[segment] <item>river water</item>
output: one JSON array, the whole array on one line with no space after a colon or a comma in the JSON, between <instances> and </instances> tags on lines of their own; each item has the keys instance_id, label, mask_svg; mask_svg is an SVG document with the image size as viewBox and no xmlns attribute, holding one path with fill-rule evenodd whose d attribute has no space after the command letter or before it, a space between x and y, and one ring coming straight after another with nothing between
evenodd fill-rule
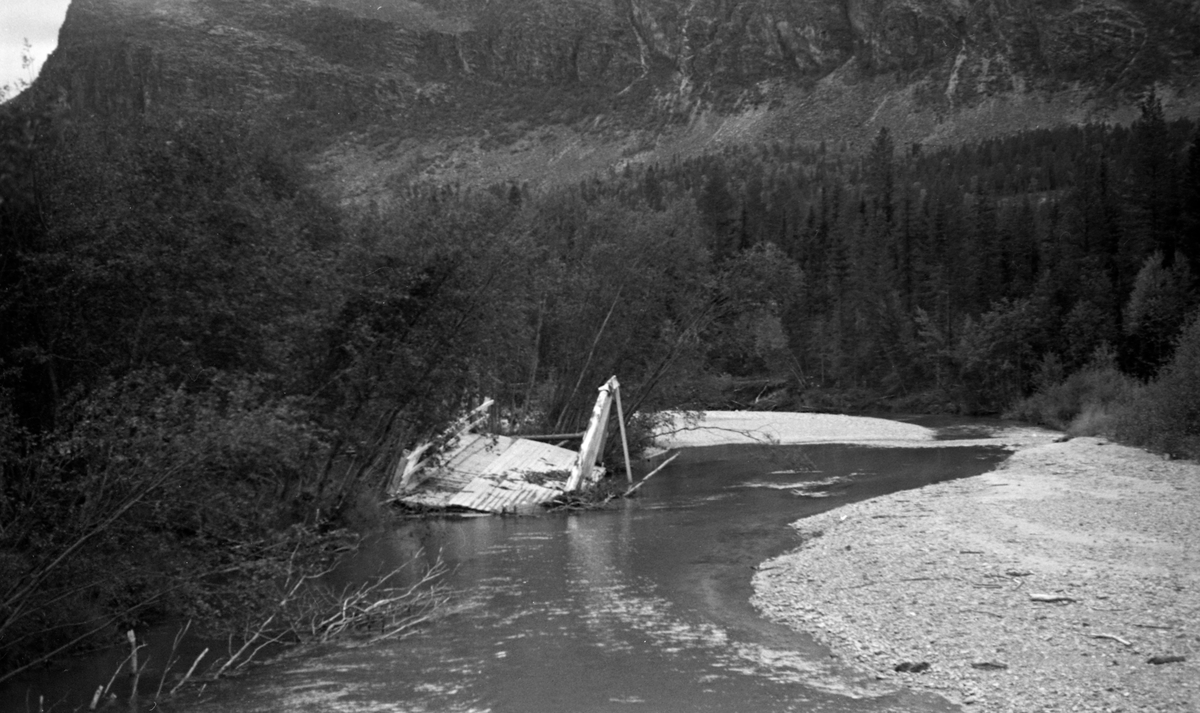
<instances>
[{"instance_id":1,"label":"river water","mask_svg":"<svg viewBox=\"0 0 1200 713\"><path fill-rule=\"evenodd\" d=\"M450 583L458 592L453 611L405 640L362 647L331 647L260 667L248 676L209 689L191 711L336 711L359 712L487 711L516 713L572 711L955 711L937 697L889 691L873 680L861 680L809 637L761 619L750 604L752 567L800 543L789 522L851 501L990 470L1006 455L1000 448L963 447L895 449L813 445L800 447L727 446L690 451L646 484L639 497L612 510L536 517L416 520L401 523L370 543L351 566L363 575L395 567L419 552L440 554L451 568Z\"/></svg>"},{"instance_id":2,"label":"river water","mask_svg":"<svg viewBox=\"0 0 1200 713\"><path fill-rule=\"evenodd\" d=\"M405 639L366 646L326 646L254 668L248 675L209 686L200 697L173 702L170 709L191 712L433 712L555 713L561 711L836 711L857 712L957 710L938 697L891 691L875 681L862 679L809 637L760 618L750 603L753 567L801 543L790 522L857 500L991 470L1008 452L998 447L935 447L919 448L874 448L840 445L772 446L721 446L689 450L640 489L639 496L602 511L525 517L405 520L375 537L339 574L348 579L389 571L417 557L441 557L450 568L447 581L457 593L449 612ZM70 710L108 677L124 652L75 661L72 673L36 676L33 686L11 686L0 692L0 710L36 710L38 693ZM939 424L942 437L978 437L974 430ZM169 647L169 631L158 633Z\"/></svg>"}]
</instances>

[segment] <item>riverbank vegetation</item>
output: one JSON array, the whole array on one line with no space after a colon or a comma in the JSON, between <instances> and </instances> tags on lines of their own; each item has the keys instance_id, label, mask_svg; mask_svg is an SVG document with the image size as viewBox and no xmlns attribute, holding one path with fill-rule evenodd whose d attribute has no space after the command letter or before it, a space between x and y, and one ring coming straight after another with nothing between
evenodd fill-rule
<instances>
[{"instance_id":1,"label":"riverbank vegetation","mask_svg":"<svg viewBox=\"0 0 1200 713\"><path fill-rule=\"evenodd\" d=\"M425 184L398 185L388 202L352 209L338 205L308 172L305 156L261 117L154 109L136 116L94 117L31 99L0 106L0 667L8 672L157 617L184 615L236 629L298 547L320 563L341 530L367 524L400 451L487 396L497 401L492 427L511 433L575 431L587 419L596 385L619 373L635 433L645 434L657 409L738 404L794 408L998 412L1019 403L1016 413L1061 425L1088 422L1166 451L1196 455L1197 283L1200 261L1200 140L1190 122L1167 122L1152 96L1132 127L1085 126L1041 131L950 149L897 146L882 131L868 155L785 141L648 166L632 163L607 176L537 194L518 184L479 189Z\"/></svg>"}]
</instances>

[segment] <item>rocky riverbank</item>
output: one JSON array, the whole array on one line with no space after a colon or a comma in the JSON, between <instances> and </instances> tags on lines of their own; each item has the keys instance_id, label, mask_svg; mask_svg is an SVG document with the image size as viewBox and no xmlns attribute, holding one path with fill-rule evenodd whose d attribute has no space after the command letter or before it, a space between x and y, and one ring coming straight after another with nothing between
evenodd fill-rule
<instances>
[{"instance_id":1,"label":"rocky riverbank","mask_svg":"<svg viewBox=\"0 0 1200 713\"><path fill-rule=\"evenodd\" d=\"M1200 464L1174 461L1091 437L1025 446L996 472L853 504L795 524L809 538L800 549L762 564L754 579L756 605L771 618L816 635L839 657L882 680L937 692L971 710L1004 712L1057 711L1198 711L1200 703Z\"/></svg>"}]
</instances>

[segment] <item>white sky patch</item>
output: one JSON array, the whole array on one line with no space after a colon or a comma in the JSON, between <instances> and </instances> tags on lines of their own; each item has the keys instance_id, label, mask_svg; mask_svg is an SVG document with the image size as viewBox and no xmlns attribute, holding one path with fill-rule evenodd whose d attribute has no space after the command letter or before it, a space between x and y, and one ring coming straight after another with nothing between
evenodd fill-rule
<instances>
[{"instance_id":1,"label":"white sky patch","mask_svg":"<svg viewBox=\"0 0 1200 713\"><path fill-rule=\"evenodd\" d=\"M70 0L0 0L0 86L11 85L19 81L29 81L36 76L46 58L57 45L59 30L63 22ZM28 70L22 69L22 51L25 38L29 40L35 62Z\"/></svg>"}]
</instances>

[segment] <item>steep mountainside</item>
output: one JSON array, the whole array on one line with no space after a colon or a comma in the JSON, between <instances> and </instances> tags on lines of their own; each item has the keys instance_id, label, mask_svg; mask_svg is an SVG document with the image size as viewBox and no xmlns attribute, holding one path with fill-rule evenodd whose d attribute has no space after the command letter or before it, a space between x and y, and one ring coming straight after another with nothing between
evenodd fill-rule
<instances>
[{"instance_id":1,"label":"steep mountainside","mask_svg":"<svg viewBox=\"0 0 1200 713\"><path fill-rule=\"evenodd\" d=\"M77 111L126 112L166 108L240 110L279 122L281 129L318 137L321 163L346 197L375 196L419 176L476 182L570 180L629 161L697 152L730 141L785 140L845 142L856 148L886 125L901 142L945 143L1053 123L1132 119L1135 98L1157 81L1169 114L1195 114L1200 57L1200 6L1188 0L414 0L75 0L38 87L63 95Z\"/></svg>"}]
</instances>

